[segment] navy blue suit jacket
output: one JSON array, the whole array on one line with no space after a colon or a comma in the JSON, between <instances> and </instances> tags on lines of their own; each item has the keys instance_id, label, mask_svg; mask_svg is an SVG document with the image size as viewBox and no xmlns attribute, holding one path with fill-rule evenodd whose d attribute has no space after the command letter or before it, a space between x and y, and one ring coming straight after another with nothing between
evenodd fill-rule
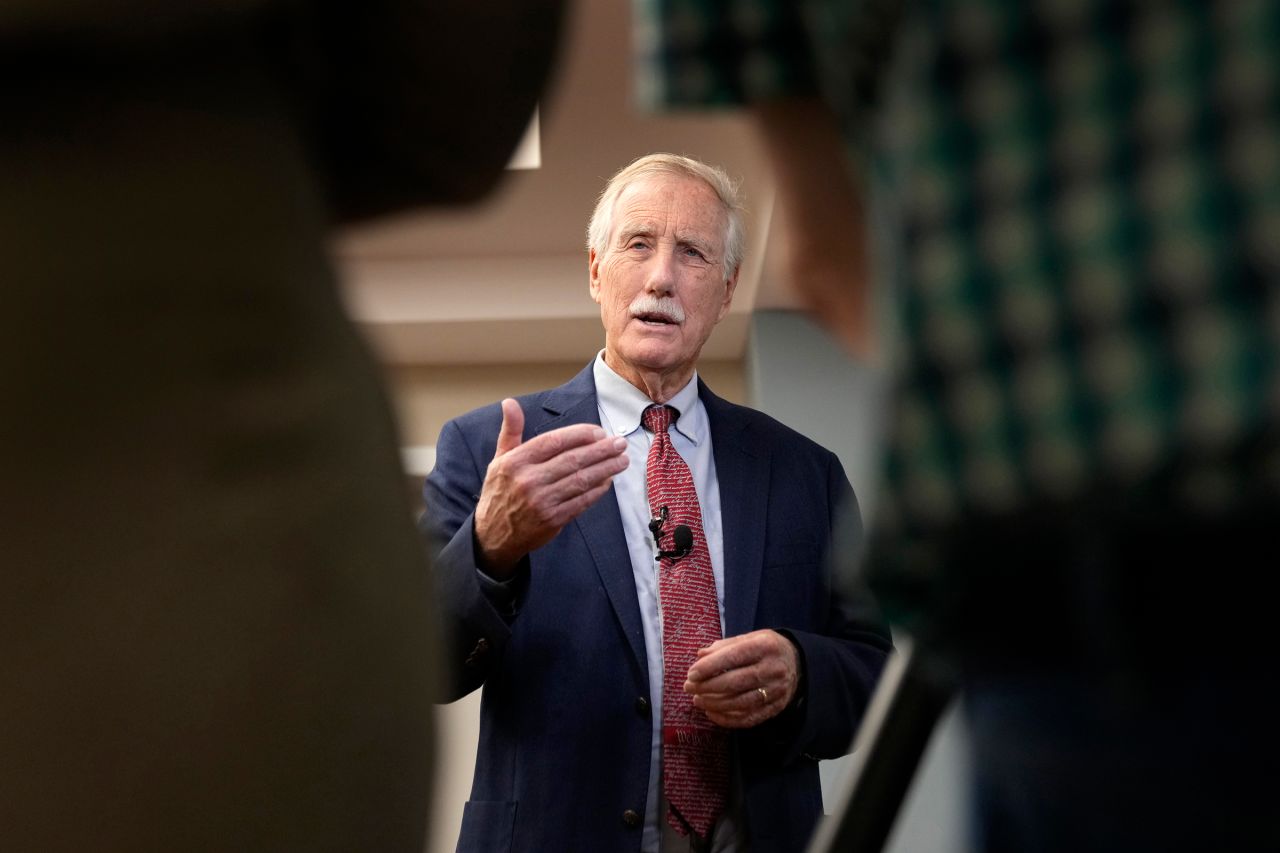
<instances>
[{"instance_id":1,"label":"navy blue suit jacket","mask_svg":"<svg viewBox=\"0 0 1280 853\"><path fill-rule=\"evenodd\" d=\"M471 799L466 805L458 851L638 851L642 832L624 813L644 813L650 767L649 683L639 607L624 533L613 489L528 558L529 582L515 616L496 609L477 582L472 517L502 419L496 403L448 422L439 436L435 468L426 481L423 526L439 547L435 567L455 666L448 701L483 685L480 741ZM856 501L836 456L766 415L719 399L700 383L699 392L709 417L722 508L726 636L763 628L784 629L801 649L807 684L801 703L759 728L734 733L733 746L754 853L802 851L821 812L817 760L846 754L891 644L886 630L870 600L846 601L834 589L825 555L839 516L857 519ZM519 398L526 417L524 439L573 423L600 423L591 365L564 386Z\"/></svg>"}]
</instances>

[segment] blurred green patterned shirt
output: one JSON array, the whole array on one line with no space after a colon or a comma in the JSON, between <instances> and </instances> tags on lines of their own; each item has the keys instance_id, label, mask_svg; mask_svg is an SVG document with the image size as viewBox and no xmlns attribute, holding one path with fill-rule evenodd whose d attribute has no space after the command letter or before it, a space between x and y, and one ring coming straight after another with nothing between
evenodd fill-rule
<instances>
[{"instance_id":1,"label":"blurred green patterned shirt","mask_svg":"<svg viewBox=\"0 0 1280 853\"><path fill-rule=\"evenodd\" d=\"M892 282L899 327L893 361L900 385L878 532L899 571L924 577L938 570L940 535L972 518L1004 518L1027 506L1066 506L1098 494L1158 490L1194 511L1221 512L1260 493L1275 495L1280 478L1276 433L1280 406L1280 3L1264 0L1208 3L1167 0L905 0L637 0L641 96L651 106L729 105L778 96L820 94L841 116L853 161L870 165L883 279Z\"/></svg>"}]
</instances>

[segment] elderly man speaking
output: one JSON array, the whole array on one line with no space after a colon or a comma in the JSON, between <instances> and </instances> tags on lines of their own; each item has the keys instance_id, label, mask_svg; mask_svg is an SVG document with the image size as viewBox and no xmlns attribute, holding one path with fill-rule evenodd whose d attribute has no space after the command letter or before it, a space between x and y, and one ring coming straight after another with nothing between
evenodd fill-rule
<instances>
[{"instance_id":1,"label":"elderly man speaking","mask_svg":"<svg viewBox=\"0 0 1280 853\"><path fill-rule=\"evenodd\" d=\"M826 555L836 526L857 521L857 501L835 455L761 413L716 397L697 377L696 359L714 327L729 312L746 243L736 188L721 170L688 158L655 153L618 171L601 195L589 227L589 294L600 306L606 345L588 366L564 386L479 409L444 425L437 446L437 465L426 481L423 526L439 548L436 567L456 666L448 700L483 686L481 733L473 788L464 815L459 851L801 851L822 811L817 761L845 754L892 644L871 602L845 600L834 590Z\"/></svg>"}]
</instances>

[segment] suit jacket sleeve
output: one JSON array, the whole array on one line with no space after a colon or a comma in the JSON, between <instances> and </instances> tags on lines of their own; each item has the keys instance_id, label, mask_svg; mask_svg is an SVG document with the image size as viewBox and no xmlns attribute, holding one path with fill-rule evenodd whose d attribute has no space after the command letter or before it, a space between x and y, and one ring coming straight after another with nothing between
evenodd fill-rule
<instances>
[{"instance_id":1,"label":"suit jacket sleeve","mask_svg":"<svg viewBox=\"0 0 1280 853\"><path fill-rule=\"evenodd\" d=\"M488 463L492 458L501 417L500 410L495 404L445 424L437 443L435 467L424 484L425 510L420 520L420 528L427 537L434 557L434 575L436 580L450 672L443 701L454 701L482 685L512 634L507 621L483 590L477 566L474 535L474 513Z\"/></svg>"}]
</instances>

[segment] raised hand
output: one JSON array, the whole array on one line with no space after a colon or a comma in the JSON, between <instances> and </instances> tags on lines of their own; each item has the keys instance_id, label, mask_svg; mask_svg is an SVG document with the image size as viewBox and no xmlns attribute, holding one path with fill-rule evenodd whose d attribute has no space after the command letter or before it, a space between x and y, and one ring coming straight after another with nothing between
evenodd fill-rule
<instances>
[{"instance_id":1,"label":"raised hand","mask_svg":"<svg viewBox=\"0 0 1280 853\"><path fill-rule=\"evenodd\" d=\"M475 516L475 532L482 569L498 580L507 577L526 554L550 541L567 524L606 492L614 476L627 467L626 438L608 436L598 424L574 424L522 441L524 415L516 400L508 398L501 402L503 418L493 459L488 466Z\"/></svg>"}]
</instances>

